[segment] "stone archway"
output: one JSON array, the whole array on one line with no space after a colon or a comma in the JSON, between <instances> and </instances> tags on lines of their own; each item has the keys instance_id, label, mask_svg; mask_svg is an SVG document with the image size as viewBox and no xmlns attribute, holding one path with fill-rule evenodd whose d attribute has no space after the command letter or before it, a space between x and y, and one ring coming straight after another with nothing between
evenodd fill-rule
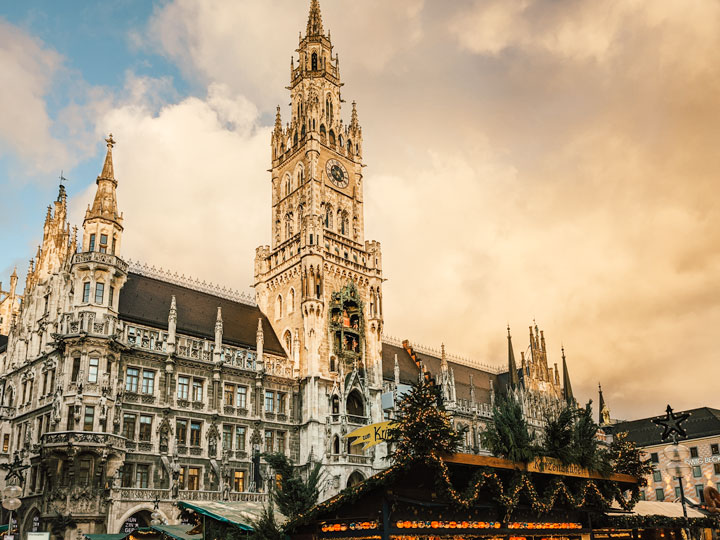
<instances>
[{"instance_id":1,"label":"stone archway","mask_svg":"<svg viewBox=\"0 0 720 540\"><path fill-rule=\"evenodd\" d=\"M19 526L22 538L26 537L28 532L37 532L46 530L46 527L42 523L40 517L41 513L38 507L33 506L26 512L22 522Z\"/></svg>"},{"instance_id":2,"label":"stone archway","mask_svg":"<svg viewBox=\"0 0 720 540\"><path fill-rule=\"evenodd\" d=\"M149 526L151 519L151 514L154 510L154 507L152 503L145 503L134 506L127 511L115 522L116 524L117 533L132 532L124 530L129 528L133 530L137 528ZM166 514L160 509L156 510L161 514L162 518L169 521Z\"/></svg>"},{"instance_id":3,"label":"stone archway","mask_svg":"<svg viewBox=\"0 0 720 540\"><path fill-rule=\"evenodd\" d=\"M358 471L355 471L349 475L347 482L347 487L351 487L356 485L364 481L365 479L364 475Z\"/></svg>"}]
</instances>

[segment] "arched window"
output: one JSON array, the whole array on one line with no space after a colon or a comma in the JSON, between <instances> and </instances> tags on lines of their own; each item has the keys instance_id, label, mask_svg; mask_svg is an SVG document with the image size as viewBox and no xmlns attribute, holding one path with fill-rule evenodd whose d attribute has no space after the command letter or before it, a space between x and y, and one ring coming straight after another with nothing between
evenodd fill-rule
<instances>
[{"instance_id":1,"label":"arched window","mask_svg":"<svg viewBox=\"0 0 720 540\"><path fill-rule=\"evenodd\" d=\"M338 436L335 436L333 440L333 454L337 454L336 455L340 453L340 441Z\"/></svg>"},{"instance_id":2,"label":"arched window","mask_svg":"<svg viewBox=\"0 0 720 540\"><path fill-rule=\"evenodd\" d=\"M331 401L331 414L334 415L338 415L340 411L340 404L339 399L337 395L333 395Z\"/></svg>"},{"instance_id":3,"label":"arched window","mask_svg":"<svg viewBox=\"0 0 720 540\"><path fill-rule=\"evenodd\" d=\"M320 129L320 135L324 138L326 134L326 129L324 124L321 124Z\"/></svg>"},{"instance_id":4,"label":"arched window","mask_svg":"<svg viewBox=\"0 0 720 540\"><path fill-rule=\"evenodd\" d=\"M294 312L295 296L295 292L294 288L291 288L289 293L288 302L288 306L287 310L289 314L290 313Z\"/></svg>"},{"instance_id":5,"label":"arched window","mask_svg":"<svg viewBox=\"0 0 720 540\"><path fill-rule=\"evenodd\" d=\"M356 471L349 476L347 484L347 487L351 487L356 485L364 481L364 477L363 476L360 472ZM357 446L361 446L363 445L359 445Z\"/></svg>"},{"instance_id":6,"label":"arched window","mask_svg":"<svg viewBox=\"0 0 720 540\"><path fill-rule=\"evenodd\" d=\"M341 148L344 146L344 141L341 133L338 137L338 143Z\"/></svg>"},{"instance_id":7,"label":"arched window","mask_svg":"<svg viewBox=\"0 0 720 540\"><path fill-rule=\"evenodd\" d=\"M286 330L286 331L283 336L283 341L285 345L286 350L289 356L292 356L292 338L291 334L289 330Z\"/></svg>"},{"instance_id":8,"label":"arched window","mask_svg":"<svg viewBox=\"0 0 720 540\"><path fill-rule=\"evenodd\" d=\"M332 207L328 205L326 209L325 223L325 227L329 229L333 229L333 214Z\"/></svg>"},{"instance_id":9,"label":"arched window","mask_svg":"<svg viewBox=\"0 0 720 540\"><path fill-rule=\"evenodd\" d=\"M336 360L334 356L331 356L330 359L330 371L332 372L336 372L337 370L336 364Z\"/></svg>"},{"instance_id":10,"label":"arched window","mask_svg":"<svg viewBox=\"0 0 720 540\"><path fill-rule=\"evenodd\" d=\"M336 139L334 131L331 129L329 132L329 144L333 146L335 145L336 141Z\"/></svg>"},{"instance_id":11,"label":"arched window","mask_svg":"<svg viewBox=\"0 0 720 540\"><path fill-rule=\"evenodd\" d=\"M318 60L317 53L313 52L311 58L311 67L312 71L316 71L318 68Z\"/></svg>"},{"instance_id":12,"label":"arched window","mask_svg":"<svg viewBox=\"0 0 720 540\"><path fill-rule=\"evenodd\" d=\"M285 220L285 238L286 240L291 238L293 234L293 218L292 213L290 213L286 215Z\"/></svg>"},{"instance_id":13,"label":"arched window","mask_svg":"<svg viewBox=\"0 0 720 540\"><path fill-rule=\"evenodd\" d=\"M346 406L346 410L347 414L352 416L359 417L364 417L364 402L362 397L357 390L353 390L349 395L347 399Z\"/></svg>"},{"instance_id":14,"label":"arched window","mask_svg":"<svg viewBox=\"0 0 720 540\"><path fill-rule=\"evenodd\" d=\"M296 146L298 143L298 135L297 130L294 134L293 139L293 146Z\"/></svg>"},{"instance_id":15,"label":"arched window","mask_svg":"<svg viewBox=\"0 0 720 540\"><path fill-rule=\"evenodd\" d=\"M285 177L284 188L285 189L284 194L286 196L290 194L292 186L291 178L289 174L288 173Z\"/></svg>"},{"instance_id":16,"label":"arched window","mask_svg":"<svg viewBox=\"0 0 720 540\"><path fill-rule=\"evenodd\" d=\"M276 319L278 319L282 318L283 314L283 300L282 295L278 295L276 299L275 313Z\"/></svg>"},{"instance_id":17,"label":"arched window","mask_svg":"<svg viewBox=\"0 0 720 540\"><path fill-rule=\"evenodd\" d=\"M348 138L347 145L347 149L349 153L352 153L352 141L349 139Z\"/></svg>"},{"instance_id":18,"label":"arched window","mask_svg":"<svg viewBox=\"0 0 720 540\"><path fill-rule=\"evenodd\" d=\"M339 217L340 221L340 224L341 234L346 235L350 234L349 233L349 221L348 217L347 212L343 212L341 216Z\"/></svg>"},{"instance_id":19,"label":"arched window","mask_svg":"<svg viewBox=\"0 0 720 540\"><path fill-rule=\"evenodd\" d=\"M301 130L301 138L305 138L306 134L306 128L305 124L303 124Z\"/></svg>"}]
</instances>

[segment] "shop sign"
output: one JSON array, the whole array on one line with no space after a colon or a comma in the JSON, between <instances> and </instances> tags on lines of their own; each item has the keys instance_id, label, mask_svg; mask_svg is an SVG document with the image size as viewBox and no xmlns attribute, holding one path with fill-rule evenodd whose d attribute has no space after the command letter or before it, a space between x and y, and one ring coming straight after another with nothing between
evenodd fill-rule
<instances>
[{"instance_id":1,"label":"shop sign","mask_svg":"<svg viewBox=\"0 0 720 540\"><path fill-rule=\"evenodd\" d=\"M386 421L361 427L344 436L344 438L355 438L355 440L351 442L351 445L364 444L363 450L367 449L387 440L388 436L388 429L398 426L391 421Z\"/></svg>"},{"instance_id":2,"label":"shop sign","mask_svg":"<svg viewBox=\"0 0 720 540\"><path fill-rule=\"evenodd\" d=\"M720 463L720 455L715 455L707 457L702 458L702 457L686 459L685 462L690 465L695 466L705 464Z\"/></svg>"},{"instance_id":3,"label":"shop sign","mask_svg":"<svg viewBox=\"0 0 720 540\"><path fill-rule=\"evenodd\" d=\"M134 531L139 528L138 520L136 516L130 516L124 523L120 529L120 533L130 533Z\"/></svg>"}]
</instances>

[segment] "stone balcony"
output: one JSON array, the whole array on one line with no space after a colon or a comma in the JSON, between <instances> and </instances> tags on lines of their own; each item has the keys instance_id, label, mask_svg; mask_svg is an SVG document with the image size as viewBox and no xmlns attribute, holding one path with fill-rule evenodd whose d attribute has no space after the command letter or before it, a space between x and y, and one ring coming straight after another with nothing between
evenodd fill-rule
<instances>
[{"instance_id":1,"label":"stone balcony","mask_svg":"<svg viewBox=\"0 0 720 540\"><path fill-rule=\"evenodd\" d=\"M173 501L171 490L167 489L139 488L112 488L113 498L117 500L128 501L153 501L157 499L161 501ZM216 501L223 500L223 494L221 491L201 490L180 490L178 494L177 500ZM228 500L234 502L259 502L263 503L267 502L268 497L268 493L238 492L231 491L228 495Z\"/></svg>"},{"instance_id":2,"label":"stone balcony","mask_svg":"<svg viewBox=\"0 0 720 540\"><path fill-rule=\"evenodd\" d=\"M49 432L42 435L41 443L43 448L52 448L69 446L100 447L111 447L119 450L125 448L125 438L121 436L109 433L82 431L64 431L62 432Z\"/></svg>"},{"instance_id":3,"label":"stone balcony","mask_svg":"<svg viewBox=\"0 0 720 540\"><path fill-rule=\"evenodd\" d=\"M96 251L91 251L89 252L83 252L74 254L73 259L73 264L82 264L97 263L110 266L115 266L125 273L127 273L128 268L128 264L118 257L108 253L103 253Z\"/></svg>"}]
</instances>

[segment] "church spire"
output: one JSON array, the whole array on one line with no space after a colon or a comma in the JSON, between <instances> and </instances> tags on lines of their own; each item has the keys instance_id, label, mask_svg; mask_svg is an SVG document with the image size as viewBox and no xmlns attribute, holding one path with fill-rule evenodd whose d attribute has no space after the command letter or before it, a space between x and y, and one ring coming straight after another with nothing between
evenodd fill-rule
<instances>
[{"instance_id":1,"label":"church spire","mask_svg":"<svg viewBox=\"0 0 720 540\"><path fill-rule=\"evenodd\" d=\"M610 413L603 396L602 388L600 383L598 383L599 399L599 422L600 426L610 424Z\"/></svg>"},{"instance_id":2,"label":"church spire","mask_svg":"<svg viewBox=\"0 0 720 540\"><path fill-rule=\"evenodd\" d=\"M562 353L563 369L563 397L568 404L572 404L575 400L573 394L568 370L565 356L564 347L561 348Z\"/></svg>"},{"instance_id":3,"label":"church spire","mask_svg":"<svg viewBox=\"0 0 720 540\"><path fill-rule=\"evenodd\" d=\"M324 33L322 21L322 17L318 0L311 0L306 33L307 36L322 36Z\"/></svg>"},{"instance_id":4,"label":"church spire","mask_svg":"<svg viewBox=\"0 0 720 540\"><path fill-rule=\"evenodd\" d=\"M112 156L112 149L115 143L113 137L111 132L106 140L107 150L103 168L101 173L100 178L114 180L114 172Z\"/></svg>"},{"instance_id":5,"label":"church spire","mask_svg":"<svg viewBox=\"0 0 720 540\"><path fill-rule=\"evenodd\" d=\"M96 183L98 187L95 196L93 203L86 213L85 222L93 218L101 218L105 220L114 222L121 228L122 218L119 213L117 205L116 194L117 181L114 176L114 171L112 151L115 144L112 134L105 140L107 147L105 159L101 174L97 178Z\"/></svg>"},{"instance_id":6,"label":"church spire","mask_svg":"<svg viewBox=\"0 0 720 540\"><path fill-rule=\"evenodd\" d=\"M508 359L509 379L509 383L512 388L516 388L519 383L517 368L515 360L511 337L510 329L509 324L507 328L508 334Z\"/></svg>"}]
</instances>

